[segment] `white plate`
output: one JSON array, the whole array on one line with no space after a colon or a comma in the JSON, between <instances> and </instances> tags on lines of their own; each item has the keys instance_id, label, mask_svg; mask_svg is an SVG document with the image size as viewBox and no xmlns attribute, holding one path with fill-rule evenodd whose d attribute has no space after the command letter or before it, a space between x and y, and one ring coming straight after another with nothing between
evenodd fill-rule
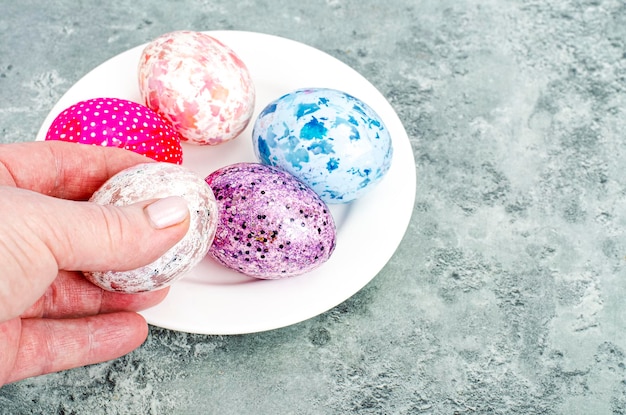
<instances>
[{"instance_id":1,"label":"white plate","mask_svg":"<svg viewBox=\"0 0 626 415\"><path fill-rule=\"evenodd\" d=\"M221 266L207 258L191 272L171 287L170 293L162 303L142 313L150 324L173 330L205 334L242 334L279 328L305 320L324 312L346 300L372 280L389 260L400 243L411 217L415 195L416 175L412 150L407 134L394 110L377 89L358 73L338 60L316 49L297 42L265 34L235 31L214 31L209 33L231 47L247 65L253 77L257 91L256 111L248 128L236 140L214 147L184 146L184 164L204 177L219 167L242 161L256 161L251 144L251 129L257 115L266 104L284 94L303 87L325 87L338 89L356 96L367 103L381 116L392 136L394 151L392 166L382 182L362 198L349 205L330 205L337 224L337 247L329 261L309 274L281 280L258 280L249 278ZM48 128L58 113L78 101L98 97L115 97L141 102L136 76L138 61L144 44L116 56L97 67L72 86L53 108L40 129L37 139L43 141Z\"/></svg>"}]
</instances>

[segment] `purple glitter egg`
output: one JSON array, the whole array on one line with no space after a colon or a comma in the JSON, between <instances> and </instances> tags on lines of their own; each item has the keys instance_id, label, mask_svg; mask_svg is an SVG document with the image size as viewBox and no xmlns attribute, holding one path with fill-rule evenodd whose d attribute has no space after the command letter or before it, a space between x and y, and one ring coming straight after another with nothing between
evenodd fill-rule
<instances>
[{"instance_id":1,"label":"purple glitter egg","mask_svg":"<svg viewBox=\"0 0 626 415\"><path fill-rule=\"evenodd\" d=\"M237 163L217 170L206 177L206 181L214 192L218 206L219 218L215 238L209 253L215 260L229 268L250 276L263 279L275 279L299 275L313 270L328 260L334 250L336 241L336 230L333 218L326 204L312 189L290 174L278 168L257 163Z\"/></svg>"}]
</instances>

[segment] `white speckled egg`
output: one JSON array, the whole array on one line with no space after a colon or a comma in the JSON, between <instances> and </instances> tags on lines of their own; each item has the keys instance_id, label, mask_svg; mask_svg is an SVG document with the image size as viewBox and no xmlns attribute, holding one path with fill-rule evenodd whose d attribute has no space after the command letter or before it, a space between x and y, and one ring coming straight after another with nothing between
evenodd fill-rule
<instances>
[{"instance_id":1,"label":"white speckled egg","mask_svg":"<svg viewBox=\"0 0 626 415\"><path fill-rule=\"evenodd\" d=\"M205 179L213 190L218 203L219 219L215 238L209 254L220 263L243 274L262 279L275 279L304 274L318 267L329 259L335 247L336 233L334 220L327 206L312 189L287 172L277 168L257 163L237 163L214 171Z\"/></svg>"},{"instance_id":2,"label":"white speckled egg","mask_svg":"<svg viewBox=\"0 0 626 415\"><path fill-rule=\"evenodd\" d=\"M253 146L257 157L262 163L282 168L306 183L327 203L343 203L357 199L379 182L390 168L393 151L391 137L382 120L372 108L358 98L338 90L323 88L298 89L268 104L259 115L253 129Z\"/></svg>"},{"instance_id":3,"label":"white speckled egg","mask_svg":"<svg viewBox=\"0 0 626 415\"><path fill-rule=\"evenodd\" d=\"M85 276L94 284L106 290L128 293L133 293L156 290L170 285L179 279L205 257L213 240L217 226L218 212L215 197L211 189L201 177L183 166L166 163L145 163L128 168L111 177L105 184L92 195L90 201L100 204L123 206L146 200L175 196L183 197L188 204L190 215L190 222L188 231L182 239L157 260L145 266L129 271L86 272Z\"/></svg>"},{"instance_id":4,"label":"white speckled egg","mask_svg":"<svg viewBox=\"0 0 626 415\"><path fill-rule=\"evenodd\" d=\"M243 131L251 119L254 108L255 90L251 76L244 62L225 44L203 32L185 31L175 31L161 36L150 42L144 49L141 56L138 71L140 92L146 105L169 120L181 136L182 140L195 144L215 145L235 138Z\"/></svg>"}]
</instances>

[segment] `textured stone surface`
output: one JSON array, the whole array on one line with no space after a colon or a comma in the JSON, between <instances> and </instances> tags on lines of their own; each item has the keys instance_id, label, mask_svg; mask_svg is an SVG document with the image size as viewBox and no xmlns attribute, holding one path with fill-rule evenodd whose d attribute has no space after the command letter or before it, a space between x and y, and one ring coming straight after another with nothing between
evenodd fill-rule
<instances>
[{"instance_id":1,"label":"textured stone surface","mask_svg":"<svg viewBox=\"0 0 626 415\"><path fill-rule=\"evenodd\" d=\"M0 138L4 143L32 139L53 103L81 76L106 59L173 29L234 29L271 33L304 42L334 55L366 76L392 103L409 133L416 159L418 182L414 215L403 242L392 260L365 289L329 312L294 326L260 334L226 337L191 335L154 328L141 349L115 361L27 380L0 389L0 414L54 413L177 414L214 413L297 414L626 414L626 304L626 234L626 160L626 4L619 0L484 0L428 0L226 1L206 0L167 2L116 0L101 3L69 1L41 2L0 0Z\"/></svg>"}]
</instances>

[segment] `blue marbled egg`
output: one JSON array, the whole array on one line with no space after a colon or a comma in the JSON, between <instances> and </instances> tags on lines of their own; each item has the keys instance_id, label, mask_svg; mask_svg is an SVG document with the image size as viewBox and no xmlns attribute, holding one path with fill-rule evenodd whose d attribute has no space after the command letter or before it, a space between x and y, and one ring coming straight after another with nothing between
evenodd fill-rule
<instances>
[{"instance_id":1,"label":"blue marbled egg","mask_svg":"<svg viewBox=\"0 0 626 415\"><path fill-rule=\"evenodd\" d=\"M262 110L255 122L252 139L255 153L260 162L282 168L306 183L327 203L344 203L357 199L379 182L390 167L393 152L391 138L382 120L370 106L355 97L341 91L325 88L298 89L273 101Z\"/></svg>"}]
</instances>

